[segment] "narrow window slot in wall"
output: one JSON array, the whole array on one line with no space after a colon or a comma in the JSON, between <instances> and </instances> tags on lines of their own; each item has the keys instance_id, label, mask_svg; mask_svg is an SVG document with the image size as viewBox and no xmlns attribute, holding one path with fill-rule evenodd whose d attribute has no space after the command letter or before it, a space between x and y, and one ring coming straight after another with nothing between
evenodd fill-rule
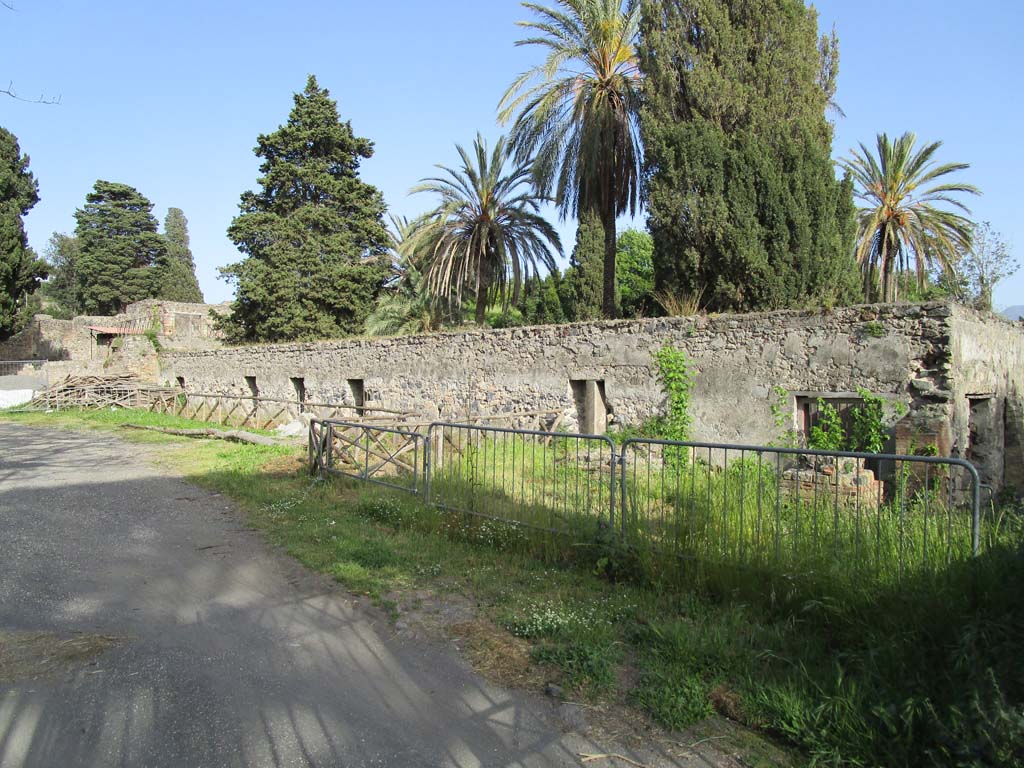
<instances>
[{"instance_id":1,"label":"narrow window slot in wall","mask_svg":"<svg viewBox=\"0 0 1024 768\"><path fill-rule=\"evenodd\" d=\"M245 376L245 381L250 391L252 399L252 406L254 414L257 410L258 406L259 390L255 376Z\"/></svg>"},{"instance_id":2,"label":"narrow window slot in wall","mask_svg":"<svg viewBox=\"0 0 1024 768\"><path fill-rule=\"evenodd\" d=\"M294 390L300 414L305 410L306 394L306 390L304 378L300 377L291 377L290 380Z\"/></svg>"},{"instance_id":3,"label":"narrow window slot in wall","mask_svg":"<svg viewBox=\"0 0 1024 768\"><path fill-rule=\"evenodd\" d=\"M848 432L851 425L853 408L862 404L862 398L839 394L822 393L810 395L799 395L795 397L798 430L803 436L805 440L809 438L813 427L818 425L820 415L819 400L822 400L836 410L844 429Z\"/></svg>"},{"instance_id":4,"label":"narrow window slot in wall","mask_svg":"<svg viewBox=\"0 0 1024 768\"><path fill-rule=\"evenodd\" d=\"M360 416L364 413L363 409L365 405L365 388L363 379L348 379L348 383L352 396L354 404L359 410L357 411Z\"/></svg>"},{"instance_id":5,"label":"narrow window slot in wall","mask_svg":"<svg viewBox=\"0 0 1024 768\"><path fill-rule=\"evenodd\" d=\"M176 379L178 385L183 391L185 388L185 377L181 376L177 376Z\"/></svg>"}]
</instances>

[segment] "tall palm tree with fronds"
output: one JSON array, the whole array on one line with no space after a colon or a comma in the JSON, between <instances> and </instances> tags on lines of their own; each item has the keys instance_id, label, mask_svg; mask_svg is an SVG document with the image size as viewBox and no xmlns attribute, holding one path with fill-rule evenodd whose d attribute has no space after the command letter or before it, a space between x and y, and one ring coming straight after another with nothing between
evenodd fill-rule
<instances>
[{"instance_id":1,"label":"tall palm tree with fronds","mask_svg":"<svg viewBox=\"0 0 1024 768\"><path fill-rule=\"evenodd\" d=\"M438 206L423 217L419 226L406 239L403 247L422 268L426 290L449 301L456 308L461 306L464 291L472 292L476 302L475 321L480 325L484 324L488 303L499 298L507 305L510 291L512 304L518 303L523 282L544 267L548 272L555 268L554 251L561 254L561 243L556 230L539 212L540 205L547 200L530 184L532 171L529 163L513 161L511 171L505 173L505 162L510 160L505 137L500 137L493 151L488 153L486 141L478 134L471 154L456 144L462 167L454 169L438 165L445 175L423 179L410 193L430 192L441 198Z\"/></svg>"},{"instance_id":2,"label":"tall palm tree with fronds","mask_svg":"<svg viewBox=\"0 0 1024 768\"><path fill-rule=\"evenodd\" d=\"M865 299L890 302L898 299L898 274L915 270L919 287L923 288L929 267L937 267L950 273L959 252L970 248L972 221L943 204L968 214L969 210L956 196L963 194L981 194L977 188L968 184L941 180L950 174L969 168L968 164L958 163L937 164L933 159L942 142L934 142L915 151L916 135L908 131L892 143L886 133L877 136L877 157L863 145L841 164L856 182L856 198L865 205L858 210L859 221L856 254L863 276Z\"/></svg>"},{"instance_id":3,"label":"tall palm tree with fronds","mask_svg":"<svg viewBox=\"0 0 1024 768\"><path fill-rule=\"evenodd\" d=\"M516 45L539 45L547 49L546 61L517 77L499 103L499 119L504 125L514 118L510 141L520 161L533 157L535 181L543 195L552 191L562 217L592 210L599 215L604 230L603 311L607 318L617 314L615 290L616 215L636 211L642 151L639 134L640 78L636 49L640 14L639 0L558 0L554 9L524 1L523 5L537 14L537 20L517 23L537 34L520 41Z\"/></svg>"}]
</instances>

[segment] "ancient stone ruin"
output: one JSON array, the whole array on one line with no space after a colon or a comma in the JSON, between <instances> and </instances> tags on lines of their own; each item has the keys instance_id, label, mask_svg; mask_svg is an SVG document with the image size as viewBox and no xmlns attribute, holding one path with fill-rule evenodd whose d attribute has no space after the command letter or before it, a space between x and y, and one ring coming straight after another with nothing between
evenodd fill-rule
<instances>
[{"instance_id":1,"label":"ancient stone ruin","mask_svg":"<svg viewBox=\"0 0 1024 768\"><path fill-rule=\"evenodd\" d=\"M666 344L686 351L693 375L693 439L760 446L778 440L783 431L806 436L819 398L840 406L858 401L860 387L884 398L892 432L886 450L902 454L928 447L939 455L970 458L989 486L1024 488L1024 328L994 315L944 303L857 306L827 311L797 311L596 322L493 330L467 330L407 337L223 347L209 319L210 307L149 301L132 305L124 316L60 321L38 315L28 331L0 346L0 359L47 358L50 382L70 373L132 372L146 380L179 387L186 392L232 396L258 404L263 398L296 405L281 412L293 416L307 402L345 405L353 418L393 413L412 421L500 419L501 426L553 428L594 434L640 422L662 411L664 397L657 382L651 355ZM864 470L844 475L836 469L835 482L868 483Z\"/></svg>"}]
</instances>

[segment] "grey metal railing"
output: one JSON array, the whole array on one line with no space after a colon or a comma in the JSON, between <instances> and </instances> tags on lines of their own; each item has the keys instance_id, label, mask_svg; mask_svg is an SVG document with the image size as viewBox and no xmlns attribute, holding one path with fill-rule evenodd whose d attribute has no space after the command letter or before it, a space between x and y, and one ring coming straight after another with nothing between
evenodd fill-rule
<instances>
[{"instance_id":1,"label":"grey metal railing","mask_svg":"<svg viewBox=\"0 0 1024 768\"><path fill-rule=\"evenodd\" d=\"M981 544L981 486L977 471L968 461L952 458L819 451L807 449L641 439L626 440L621 448L621 532L626 541L644 548L669 551L678 556L741 565L784 567L793 571L844 568L852 577L899 578L909 569L929 568L978 554Z\"/></svg>"},{"instance_id":2,"label":"grey metal railing","mask_svg":"<svg viewBox=\"0 0 1024 768\"><path fill-rule=\"evenodd\" d=\"M931 570L979 554L983 545L982 486L976 469L967 461L954 458L818 451L806 449L633 438L616 447L609 437L435 422L424 433L358 423L317 422L310 429L310 470L351 476L411 491L438 508L522 527L578 537L577 543L590 544L604 530L630 549L671 554L679 558L739 567L769 567L795 576L827 573L843 579L893 582L912 571ZM396 450L415 450L415 461L395 462ZM393 473L385 478L373 475L380 468Z\"/></svg>"},{"instance_id":3,"label":"grey metal railing","mask_svg":"<svg viewBox=\"0 0 1024 768\"><path fill-rule=\"evenodd\" d=\"M428 428L428 501L440 508L558 534L578 533L591 537L600 526L612 527L615 511L615 446L608 437L439 422Z\"/></svg>"}]
</instances>

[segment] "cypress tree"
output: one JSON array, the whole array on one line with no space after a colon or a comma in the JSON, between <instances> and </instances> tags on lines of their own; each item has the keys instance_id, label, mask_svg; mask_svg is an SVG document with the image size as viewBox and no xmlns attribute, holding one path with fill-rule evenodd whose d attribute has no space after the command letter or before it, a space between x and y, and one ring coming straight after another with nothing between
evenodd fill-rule
<instances>
[{"instance_id":1,"label":"cypress tree","mask_svg":"<svg viewBox=\"0 0 1024 768\"><path fill-rule=\"evenodd\" d=\"M543 278L535 276L526 282L519 309L526 325L539 325L564 323L566 319L560 295L563 280L557 268Z\"/></svg>"},{"instance_id":2,"label":"cypress tree","mask_svg":"<svg viewBox=\"0 0 1024 768\"><path fill-rule=\"evenodd\" d=\"M259 191L242 194L239 213L228 229L229 236L246 258L220 271L238 287L232 313L222 326L233 341L272 341L334 337L361 332L388 272L388 236L383 221L385 206L380 191L358 178L359 162L373 154L372 142L354 135L349 123L340 121L336 103L311 75L303 92L294 96L294 106L285 125L272 133L259 136L255 154L262 159Z\"/></svg>"},{"instance_id":3,"label":"cypress tree","mask_svg":"<svg viewBox=\"0 0 1024 768\"><path fill-rule=\"evenodd\" d=\"M151 214L153 204L135 188L125 184L99 180L87 196L85 206L75 212L78 254L75 272L78 301L81 310L92 315L111 315L120 313L129 303L155 297L159 286L159 272L156 268L165 257L166 243L157 232L157 219Z\"/></svg>"},{"instance_id":4,"label":"cypress tree","mask_svg":"<svg viewBox=\"0 0 1024 768\"><path fill-rule=\"evenodd\" d=\"M603 278L605 243L605 232L600 218L596 212L589 211L581 214L579 218L574 248L570 258L570 267L567 271L564 279L568 301L566 308L567 318L572 321L584 321L602 318Z\"/></svg>"},{"instance_id":5,"label":"cypress tree","mask_svg":"<svg viewBox=\"0 0 1024 768\"><path fill-rule=\"evenodd\" d=\"M0 339L5 339L20 328L28 314L27 300L47 274L46 264L29 248L22 217L38 202L38 185L29 168L29 158L21 153L16 137L4 128L0 128Z\"/></svg>"},{"instance_id":6,"label":"cypress tree","mask_svg":"<svg viewBox=\"0 0 1024 768\"><path fill-rule=\"evenodd\" d=\"M181 209L171 207L168 211L164 224L164 237L167 247L164 259L160 266L158 298L180 302L203 303L203 296L195 272L195 266L189 243L188 223Z\"/></svg>"},{"instance_id":7,"label":"cypress tree","mask_svg":"<svg viewBox=\"0 0 1024 768\"><path fill-rule=\"evenodd\" d=\"M818 37L816 12L799 0L644 0L640 59L648 98L641 119L648 168L652 170L646 190L657 289L678 295L702 293L702 305L717 312L850 302L857 297L856 268L851 255L855 226L851 184L836 179L831 156L832 128L824 116L834 93L838 56L836 36Z\"/></svg>"}]
</instances>

